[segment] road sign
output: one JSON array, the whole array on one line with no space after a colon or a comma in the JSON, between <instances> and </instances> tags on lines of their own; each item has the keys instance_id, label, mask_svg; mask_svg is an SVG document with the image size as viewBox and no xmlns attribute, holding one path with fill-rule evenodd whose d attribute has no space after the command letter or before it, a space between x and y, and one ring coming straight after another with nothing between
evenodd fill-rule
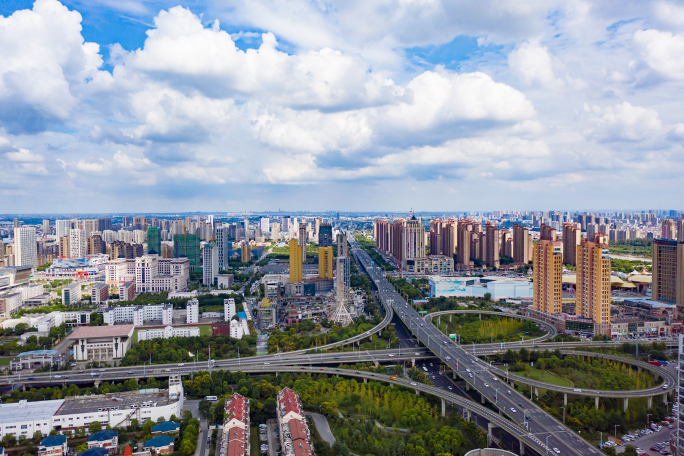
<instances>
[{"instance_id":1,"label":"road sign","mask_svg":"<svg viewBox=\"0 0 684 456\"><path fill-rule=\"evenodd\" d=\"M455 339L456 338L456 334L449 334L449 336L447 336L451 339Z\"/></svg>"}]
</instances>

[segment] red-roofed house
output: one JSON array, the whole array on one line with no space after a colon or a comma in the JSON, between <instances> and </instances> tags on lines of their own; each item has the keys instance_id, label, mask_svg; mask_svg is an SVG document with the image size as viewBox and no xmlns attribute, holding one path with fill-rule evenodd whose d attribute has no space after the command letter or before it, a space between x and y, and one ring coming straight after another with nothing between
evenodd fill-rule
<instances>
[{"instance_id":1,"label":"red-roofed house","mask_svg":"<svg viewBox=\"0 0 684 456\"><path fill-rule=\"evenodd\" d=\"M303 420L303 410L298 395L292 390L288 388L284 388L279 392L277 397L278 403L278 413L277 413L279 424L286 423L293 419Z\"/></svg>"},{"instance_id":2,"label":"red-roofed house","mask_svg":"<svg viewBox=\"0 0 684 456\"><path fill-rule=\"evenodd\" d=\"M310 433L304 416L304 412L298 394L289 388L285 388L278 393L277 412L282 453L285 456L313 456L314 454L312 445L310 439Z\"/></svg>"},{"instance_id":3,"label":"red-roofed house","mask_svg":"<svg viewBox=\"0 0 684 456\"><path fill-rule=\"evenodd\" d=\"M225 407L226 417L223 430L224 434L222 441L222 452L228 456L246 456L250 454L250 433L249 410L249 401L241 395L235 393L227 403Z\"/></svg>"}]
</instances>

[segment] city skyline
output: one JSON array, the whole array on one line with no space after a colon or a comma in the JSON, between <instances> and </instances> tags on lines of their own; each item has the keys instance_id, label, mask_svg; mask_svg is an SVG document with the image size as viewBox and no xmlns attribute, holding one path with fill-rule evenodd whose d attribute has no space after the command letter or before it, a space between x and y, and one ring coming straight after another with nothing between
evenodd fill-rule
<instances>
[{"instance_id":1,"label":"city skyline","mask_svg":"<svg viewBox=\"0 0 684 456\"><path fill-rule=\"evenodd\" d=\"M371 211L383 206L395 212L414 206L431 212L456 204L460 210L575 207L593 211L612 205L620 210L654 205L677 205L678 184L684 169L684 120L675 101L682 95L684 6L669 1L607 3L542 1L535 4L443 1L366 4L350 2L269 2L143 1L19 0L0 4L0 107L0 188L4 212L17 213L127 211L134 200L137 213L172 207L176 210L275 210L286 205L310 210Z\"/></svg>"}]
</instances>

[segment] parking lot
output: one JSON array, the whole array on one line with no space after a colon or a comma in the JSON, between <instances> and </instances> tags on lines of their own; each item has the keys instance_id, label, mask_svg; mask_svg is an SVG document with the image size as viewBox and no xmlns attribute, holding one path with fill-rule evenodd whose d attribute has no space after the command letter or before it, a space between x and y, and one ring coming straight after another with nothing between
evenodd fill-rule
<instances>
[{"instance_id":1,"label":"parking lot","mask_svg":"<svg viewBox=\"0 0 684 456\"><path fill-rule=\"evenodd\" d=\"M664 427L661 431L652 433L620 446L616 447L616 452L619 454L624 452L627 445L631 445L640 448L646 454L650 456L659 456L662 454L658 451L653 451L649 449L657 443L667 442L668 444L665 449L669 451L669 442L671 429Z\"/></svg>"}]
</instances>

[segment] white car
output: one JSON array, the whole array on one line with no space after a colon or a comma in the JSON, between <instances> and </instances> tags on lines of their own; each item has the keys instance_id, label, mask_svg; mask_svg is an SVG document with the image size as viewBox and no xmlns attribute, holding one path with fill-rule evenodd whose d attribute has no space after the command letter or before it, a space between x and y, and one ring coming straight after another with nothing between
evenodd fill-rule
<instances>
[{"instance_id":1,"label":"white car","mask_svg":"<svg viewBox=\"0 0 684 456\"><path fill-rule=\"evenodd\" d=\"M515 413L518 411L513 407L510 408L511 412Z\"/></svg>"},{"instance_id":2,"label":"white car","mask_svg":"<svg viewBox=\"0 0 684 456\"><path fill-rule=\"evenodd\" d=\"M184 363L180 363L179 362L178 367L183 367L184 365Z\"/></svg>"},{"instance_id":3,"label":"white car","mask_svg":"<svg viewBox=\"0 0 684 456\"><path fill-rule=\"evenodd\" d=\"M417 383L413 382L409 383L413 386L417 386Z\"/></svg>"},{"instance_id":4,"label":"white car","mask_svg":"<svg viewBox=\"0 0 684 456\"><path fill-rule=\"evenodd\" d=\"M490 385L489 384L485 382L484 385L485 387L489 387Z\"/></svg>"},{"instance_id":5,"label":"white car","mask_svg":"<svg viewBox=\"0 0 684 456\"><path fill-rule=\"evenodd\" d=\"M396 355L392 354L387 355L390 357L394 357Z\"/></svg>"},{"instance_id":6,"label":"white car","mask_svg":"<svg viewBox=\"0 0 684 456\"><path fill-rule=\"evenodd\" d=\"M558 454L560 454L561 453L559 449L555 447L554 446L553 451Z\"/></svg>"}]
</instances>

